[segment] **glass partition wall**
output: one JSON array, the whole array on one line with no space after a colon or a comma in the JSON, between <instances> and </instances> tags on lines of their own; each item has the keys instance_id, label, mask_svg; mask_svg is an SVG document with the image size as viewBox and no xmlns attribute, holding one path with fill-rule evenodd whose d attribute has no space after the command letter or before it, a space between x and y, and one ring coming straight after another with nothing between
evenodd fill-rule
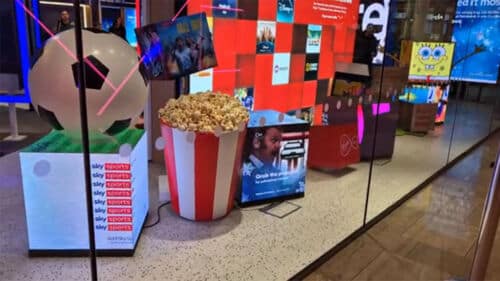
<instances>
[{"instance_id":1,"label":"glass partition wall","mask_svg":"<svg viewBox=\"0 0 500 281\"><path fill-rule=\"evenodd\" d=\"M208 279L213 280L282 280L299 276L340 249L364 231L370 231L371 239L353 243L410 258L430 248L419 239L446 230L433 228L434 220L449 220L451 229L463 229L443 203L468 205L468 196L457 196L461 177L467 177L469 170L437 184L449 187L417 192L431 178L498 128L498 86L468 81L469 69L452 60L453 52L462 51L471 40L462 40L457 30L457 1L360 1L344 6L347 16L341 21L329 20L305 4L320 5L312 1L224 1L149 1L142 1L142 5L105 3L114 18L105 18L109 33L91 29L82 31L88 109L92 197L98 276L102 280ZM42 279L87 280L91 278L87 254L88 245L84 171L77 98L69 98L49 85L60 85L78 97L78 75L73 14L63 15L65 4L70 9L73 1L13 1L4 8L25 15L28 47L31 103L16 103L19 131L28 136L23 142L0 141L0 177L0 204L7 218L0 225L3 238L0 259L6 261L0 272L3 280L38 280ZM237 97L251 113L240 141L243 151L236 150L237 142L223 134L176 131L158 119L158 108L162 108L170 98L180 94L194 95L207 90ZM183 28L158 34L149 43L178 37L171 52L164 52L170 70L182 67L181 49L202 57L201 65L210 65L211 54L215 54L218 65L176 80L158 81L147 75L151 54L137 51L129 40L132 5L142 25L173 19ZM214 49L177 34L186 27L204 26ZM0 85L0 137L9 133L9 102ZM61 21L69 29L55 35L44 11L55 5ZM275 158L248 190L243 179L266 165L261 155L267 150ZM377 222L409 195L417 198L412 204L394 210L389 221ZM121 17L128 24L125 39L109 24ZM455 237L449 251L461 256L468 244ZM86 23L94 22L88 3L81 3ZM299 169L302 175L296 188L286 184ZM353 261L339 261L346 269L345 279L350 277ZM154 32L146 28L137 32L138 46L145 47L141 32ZM426 66L440 58L451 65ZM43 76L39 69L47 69L59 75ZM423 207L430 207L434 212L424 214ZM278 188L287 196L274 196ZM8 52L2 40L2 56ZM278 144L273 155L271 142ZM44 257L27 257L26 252ZM450 82L445 69L452 73ZM286 176L273 182L272 177Z\"/></svg>"}]
</instances>

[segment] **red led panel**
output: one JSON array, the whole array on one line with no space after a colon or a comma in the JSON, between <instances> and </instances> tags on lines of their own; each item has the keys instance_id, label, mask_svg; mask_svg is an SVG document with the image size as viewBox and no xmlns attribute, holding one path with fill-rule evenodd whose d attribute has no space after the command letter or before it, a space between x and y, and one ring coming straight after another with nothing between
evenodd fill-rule
<instances>
[{"instance_id":1,"label":"red led panel","mask_svg":"<svg viewBox=\"0 0 500 281\"><path fill-rule=\"evenodd\" d=\"M290 81L291 83L296 82L302 82L304 81L305 61L305 54L292 54L291 56L290 77Z\"/></svg>"},{"instance_id":2,"label":"red led panel","mask_svg":"<svg viewBox=\"0 0 500 281\"><path fill-rule=\"evenodd\" d=\"M265 97L265 102L266 108L271 109L273 109L281 112L285 112L288 110L286 101L285 103L284 101L289 98L289 91L290 87L288 84L280 85L273 86L270 88L270 92L266 93Z\"/></svg>"},{"instance_id":3,"label":"red led panel","mask_svg":"<svg viewBox=\"0 0 500 281\"><path fill-rule=\"evenodd\" d=\"M202 12L204 12L208 15L206 16L211 16L211 9L202 8L202 6L210 6L212 5L212 1L210 0L191 0L187 8L188 12L188 14L194 14Z\"/></svg>"},{"instance_id":4,"label":"red led panel","mask_svg":"<svg viewBox=\"0 0 500 281\"><path fill-rule=\"evenodd\" d=\"M316 125L321 125L322 123L323 105L324 104L314 105L314 110L313 119L314 117L313 124Z\"/></svg>"},{"instance_id":5,"label":"red led panel","mask_svg":"<svg viewBox=\"0 0 500 281\"><path fill-rule=\"evenodd\" d=\"M346 29L346 40L345 44L344 49L348 55L349 62L350 61L352 61L353 53L354 49L356 32L355 29L350 28L352 29Z\"/></svg>"},{"instance_id":6,"label":"red led panel","mask_svg":"<svg viewBox=\"0 0 500 281\"><path fill-rule=\"evenodd\" d=\"M236 69L240 70L236 74L236 88L242 88L253 87L255 79L255 59L256 55L255 54L251 55L238 55L236 61Z\"/></svg>"},{"instance_id":7,"label":"red led panel","mask_svg":"<svg viewBox=\"0 0 500 281\"><path fill-rule=\"evenodd\" d=\"M256 88L267 88L271 87L272 83L273 60L273 54L260 54L256 55L255 62L255 81L254 83Z\"/></svg>"},{"instance_id":8,"label":"red led panel","mask_svg":"<svg viewBox=\"0 0 500 281\"><path fill-rule=\"evenodd\" d=\"M229 53L217 53L218 67L214 67L213 84L213 89L234 89L236 85L236 72L234 71L236 68L236 55Z\"/></svg>"},{"instance_id":9,"label":"red led panel","mask_svg":"<svg viewBox=\"0 0 500 281\"><path fill-rule=\"evenodd\" d=\"M317 90L317 80L313 80L315 81L308 81L304 82L303 93L302 107L311 107L315 105L315 101Z\"/></svg>"},{"instance_id":10,"label":"red led panel","mask_svg":"<svg viewBox=\"0 0 500 281\"><path fill-rule=\"evenodd\" d=\"M323 26L321 36L321 52L326 51L333 51L334 49L335 35L335 26Z\"/></svg>"},{"instance_id":11,"label":"red led panel","mask_svg":"<svg viewBox=\"0 0 500 281\"><path fill-rule=\"evenodd\" d=\"M256 54L256 43L257 25L257 21L247 20L238 20L237 23L238 28L237 32L234 32L234 26L232 32L236 34L236 52L240 54Z\"/></svg>"},{"instance_id":12,"label":"red led panel","mask_svg":"<svg viewBox=\"0 0 500 281\"><path fill-rule=\"evenodd\" d=\"M334 66L333 68L335 58L334 57L334 53L331 51L321 51L319 59L320 63L319 64L318 76L318 80L323 79L327 79L333 76L334 74Z\"/></svg>"},{"instance_id":13,"label":"red led panel","mask_svg":"<svg viewBox=\"0 0 500 281\"><path fill-rule=\"evenodd\" d=\"M269 109L270 108L266 107L267 94L271 92L271 86L264 87L262 86L255 85L254 90L254 109L257 110L265 109Z\"/></svg>"},{"instance_id":14,"label":"red led panel","mask_svg":"<svg viewBox=\"0 0 500 281\"><path fill-rule=\"evenodd\" d=\"M275 52L287 53L291 53L292 49L292 45L293 25L291 24L281 23L277 23L276 39L275 48Z\"/></svg>"},{"instance_id":15,"label":"red led panel","mask_svg":"<svg viewBox=\"0 0 500 281\"><path fill-rule=\"evenodd\" d=\"M257 0L258 2L258 16L259 20L263 20L274 21L276 20L277 12L277 1L275 0Z\"/></svg>"},{"instance_id":16,"label":"red led panel","mask_svg":"<svg viewBox=\"0 0 500 281\"><path fill-rule=\"evenodd\" d=\"M238 21L233 19L228 19L214 18L213 36L216 56L219 61L219 56L224 55L230 55L235 56L236 54L234 46L236 45L237 33L235 27Z\"/></svg>"},{"instance_id":17,"label":"red led panel","mask_svg":"<svg viewBox=\"0 0 500 281\"><path fill-rule=\"evenodd\" d=\"M288 109L298 109L302 107L302 103L303 89L304 84L300 82L298 83L291 83L289 89L289 93L286 100Z\"/></svg>"},{"instance_id":18,"label":"red led panel","mask_svg":"<svg viewBox=\"0 0 500 281\"><path fill-rule=\"evenodd\" d=\"M346 51L345 48L346 32L346 28L344 27L339 27L341 28L337 28L335 34L334 47L334 51L340 53L342 53Z\"/></svg>"}]
</instances>

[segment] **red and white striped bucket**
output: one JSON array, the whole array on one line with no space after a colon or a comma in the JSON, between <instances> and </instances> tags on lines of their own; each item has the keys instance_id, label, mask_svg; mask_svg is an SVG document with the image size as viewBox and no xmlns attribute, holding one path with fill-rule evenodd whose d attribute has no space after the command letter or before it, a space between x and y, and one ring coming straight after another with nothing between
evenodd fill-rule
<instances>
[{"instance_id":1,"label":"red and white striped bucket","mask_svg":"<svg viewBox=\"0 0 500 281\"><path fill-rule=\"evenodd\" d=\"M179 215L184 218L197 221L208 221L224 217L232 210L235 194L239 181L239 168L241 164L241 155L244 139L244 132L237 132L225 133L219 136L211 133L197 133L183 131L161 123L162 135L165 141L165 147L164 151L172 208Z\"/></svg>"}]
</instances>

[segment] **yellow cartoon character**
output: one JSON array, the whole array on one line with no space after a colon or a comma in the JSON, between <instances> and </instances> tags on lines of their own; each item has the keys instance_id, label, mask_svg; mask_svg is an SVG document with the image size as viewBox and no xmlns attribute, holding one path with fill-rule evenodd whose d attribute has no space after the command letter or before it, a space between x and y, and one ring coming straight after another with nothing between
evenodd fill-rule
<instances>
[{"instance_id":1,"label":"yellow cartoon character","mask_svg":"<svg viewBox=\"0 0 500 281\"><path fill-rule=\"evenodd\" d=\"M449 80L449 76L451 71L451 67L453 58L454 44L452 43L448 43L414 42L412 49L412 57L410 65L409 80L416 80L439 81L445 81Z\"/></svg>"}]
</instances>

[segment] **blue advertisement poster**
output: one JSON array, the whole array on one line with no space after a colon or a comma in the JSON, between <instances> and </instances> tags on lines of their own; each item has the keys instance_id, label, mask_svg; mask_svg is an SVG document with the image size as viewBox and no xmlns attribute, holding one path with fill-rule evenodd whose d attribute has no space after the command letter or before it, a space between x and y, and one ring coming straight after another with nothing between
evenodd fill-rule
<instances>
[{"instance_id":1,"label":"blue advertisement poster","mask_svg":"<svg viewBox=\"0 0 500 281\"><path fill-rule=\"evenodd\" d=\"M294 9L294 0L278 0L277 11L277 21L280 22L289 23L293 23Z\"/></svg>"},{"instance_id":2,"label":"blue advertisement poster","mask_svg":"<svg viewBox=\"0 0 500 281\"><path fill-rule=\"evenodd\" d=\"M457 8L453 33L453 40L456 44L451 79L454 80L483 83L490 83L495 84L497 81L500 62L500 1L490 0L459 0L457 3Z\"/></svg>"},{"instance_id":3,"label":"blue advertisement poster","mask_svg":"<svg viewBox=\"0 0 500 281\"><path fill-rule=\"evenodd\" d=\"M242 179L240 200L242 204L276 200L287 197L298 197L304 194L305 181L307 166L307 154L309 141L308 136L308 129L309 125L306 121L274 111L257 111L251 113L244 149L243 163L241 169Z\"/></svg>"}]
</instances>

